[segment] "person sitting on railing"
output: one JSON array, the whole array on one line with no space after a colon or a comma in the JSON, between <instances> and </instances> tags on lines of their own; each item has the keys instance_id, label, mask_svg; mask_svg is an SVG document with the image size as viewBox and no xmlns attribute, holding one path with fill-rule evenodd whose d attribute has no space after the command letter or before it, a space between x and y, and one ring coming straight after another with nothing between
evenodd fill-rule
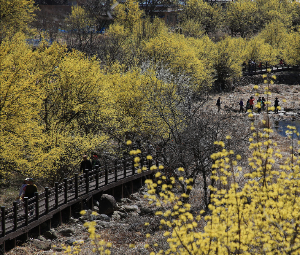
<instances>
[{"instance_id":1,"label":"person sitting on railing","mask_svg":"<svg viewBox=\"0 0 300 255\"><path fill-rule=\"evenodd\" d=\"M84 155L83 157L83 161L81 163L80 168L80 172L82 172L87 169L88 170L92 170L92 165L90 161L90 160L87 159L87 155Z\"/></svg>"}]
</instances>

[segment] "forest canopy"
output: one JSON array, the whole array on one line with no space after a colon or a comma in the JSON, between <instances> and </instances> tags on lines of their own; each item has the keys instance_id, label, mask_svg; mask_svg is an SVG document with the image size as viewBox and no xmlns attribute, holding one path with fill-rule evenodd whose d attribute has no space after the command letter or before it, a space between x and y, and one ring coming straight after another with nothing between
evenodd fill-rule
<instances>
[{"instance_id":1,"label":"forest canopy","mask_svg":"<svg viewBox=\"0 0 300 255\"><path fill-rule=\"evenodd\" d=\"M139 3L129 0L113 9L114 21L108 26L104 35L94 35L89 28L96 25L99 19L89 6L75 6L65 21L65 26L71 29L67 37L62 33L59 39L50 46L47 33L32 26L37 6L30 0L2 1L0 5L0 31L1 35L0 56L0 114L1 132L0 158L1 162L0 171L1 176L6 176L13 170L23 174L30 174L37 177L46 177L52 183L74 173L82 155L105 150L121 155L122 147L129 136L156 143L171 135L173 126L183 131L184 125L180 119L186 114L183 106L187 106L190 98L198 97L209 91L227 90L242 76L242 66L250 59L275 65L282 59L288 64L294 65L300 62L299 40L300 8L298 1L260 0L240 0L228 3L225 7L220 5L211 5L201 0L188 0L181 8L178 25L167 26L163 20L147 16L139 7ZM43 38L38 46L33 47L28 39Z\"/></svg>"}]
</instances>

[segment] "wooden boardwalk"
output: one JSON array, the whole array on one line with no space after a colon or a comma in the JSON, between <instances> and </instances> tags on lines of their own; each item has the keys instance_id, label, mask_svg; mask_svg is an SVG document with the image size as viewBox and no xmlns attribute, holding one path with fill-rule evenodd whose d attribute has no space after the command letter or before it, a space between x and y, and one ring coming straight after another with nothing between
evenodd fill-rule
<instances>
[{"instance_id":1,"label":"wooden boardwalk","mask_svg":"<svg viewBox=\"0 0 300 255\"><path fill-rule=\"evenodd\" d=\"M268 73L268 69L270 69L272 73L286 71L293 71L298 70L299 72L299 66L280 65L276 65L272 66L273 65L268 65L268 63L265 63L260 66L256 64L243 66L242 72L243 74L243 76L255 75L259 74L263 74Z\"/></svg>"},{"instance_id":2,"label":"wooden boardwalk","mask_svg":"<svg viewBox=\"0 0 300 255\"><path fill-rule=\"evenodd\" d=\"M140 156L141 160L139 169L146 165L147 170L139 173L134 165L133 156L126 159L118 160L96 170L88 171L87 169L82 175L76 174L72 179L64 179L64 183L55 183L54 188L45 188L45 191L41 193L36 193L34 197L29 200L25 198L23 203L14 202L13 207L9 208L1 207L0 244L3 250L2 255L5 251L5 241L12 240L16 246L16 238L24 234L28 236L28 232L32 229L38 227L40 232L40 225L45 222L49 221L54 215L58 214L62 217L61 212L66 209L71 217L71 206L84 200L89 200L93 203L93 196L101 192L112 190L118 186L122 186L122 197L123 195L123 184L130 183L133 190L133 181L140 179L141 183L146 177L150 177L153 173L149 168L153 165L152 160L147 160L146 155ZM155 163L158 167L159 162L157 158Z\"/></svg>"}]
</instances>

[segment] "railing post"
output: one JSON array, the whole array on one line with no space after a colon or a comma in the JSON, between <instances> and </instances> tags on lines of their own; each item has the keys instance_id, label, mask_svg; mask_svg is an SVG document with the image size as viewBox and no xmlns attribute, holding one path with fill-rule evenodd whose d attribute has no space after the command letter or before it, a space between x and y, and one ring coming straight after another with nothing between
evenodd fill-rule
<instances>
[{"instance_id":1,"label":"railing post","mask_svg":"<svg viewBox=\"0 0 300 255\"><path fill-rule=\"evenodd\" d=\"M89 170L85 169L84 171L85 177L86 191L87 194L89 191Z\"/></svg>"},{"instance_id":2,"label":"railing post","mask_svg":"<svg viewBox=\"0 0 300 255\"><path fill-rule=\"evenodd\" d=\"M49 210L49 188L47 187L45 187L45 213L48 214Z\"/></svg>"},{"instance_id":3,"label":"railing post","mask_svg":"<svg viewBox=\"0 0 300 255\"><path fill-rule=\"evenodd\" d=\"M37 192L34 193L35 197L35 202L36 200L35 207L36 219L39 219L39 193Z\"/></svg>"},{"instance_id":4,"label":"railing post","mask_svg":"<svg viewBox=\"0 0 300 255\"><path fill-rule=\"evenodd\" d=\"M28 225L28 197L24 197L24 201L25 213L25 225Z\"/></svg>"},{"instance_id":5,"label":"railing post","mask_svg":"<svg viewBox=\"0 0 300 255\"><path fill-rule=\"evenodd\" d=\"M134 167L135 164L134 157L132 157L132 175L136 174L135 173L135 165Z\"/></svg>"},{"instance_id":6,"label":"railing post","mask_svg":"<svg viewBox=\"0 0 300 255\"><path fill-rule=\"evenodd\" d=\"M18 207L17 209L18 203L17 201L14 201L13 204L14 219L14 230L17 230L17 211Z\"/></svg>"},{"instance_id":7,"label":"railing post","mask_svg":"<svg viewBox=\"0 0 300 255\"><path fill-rule=\"evenodd\" d=\"M256 73L256 61L254 64L254 73Z\"/></svg>"},{"instance_id":8,"label":"railing post","mask_svg":"<svg viewBox=\"0 0 300 255\"><path fill-rule=\"evenodd\" d=\"M126 159L123 159L123 168L124 174L124 178L126 178L126 175L127 163Z\"/></svg>"},{"instance_id":9,"label":"railing post","mask_svg":"<svg viewBox=\"0 0 300 255\"><path fill-rule=\"evenodd\" d=\"M76 173L75 176L75 199L79 198L78 197L78 173Z\"/></svg>"},{"instance_id":10,"label":"railing post","mask_svg":"<svg viewBox=\"0 0 300 255\"><path fill-rule=\"evenodd\" d=\"M58 199L58 182L55 182L55 207L57 210L59 202Z\"/></svg>"},{"instance_id":11,"label":"railing post","mask_svg":"<svg viewBox=\"0 0 300 255\"><path fill-rule=\"evenodd\" d=\"M96 171L95 177L96 185L96 190L99 189L99 167Z\"/></svg>"},{"instance_id":12,"label":"railing post","mask_svg":"<svg viewBox=\"0 0 300 255\"><path fill-rule=\"evenodd\" d=\"M105 163L105 185L109 184L108 183L108 170L106 162Z\"/></svg>"},{"instance_id":13,"label":"railing post","mask_svg":"<svg viewBox=\"0 0 300 255\"><path fill-rule=\"evenodd\" d=\"M1 216L2 230L2 236L5 236L6 232L5 223L5 206L1 206Z\"/></svg>"},{"instance_id":14,"label":"railing post","mask_svg":"<svg viewBox=\"0 0 300 255\"><path fill-rule=\"evenodd\" d=\"M144 159L143 154L141 154L140 158L140 162L141 170L143 168L144 164Z\"/></svg>"},{"instance_id":15,"label":"railing post","mask_svg":"<svg viewBox=\"0 0 300 255\"><path fill-rule=\"evenodd\" d=\"M156 166L159 167L159 153L156 152Z\"/></svg>"},{"instance_id":16,"label":"railing post","mask_svg":"<svg viewBox=\"0 0 300 255\"><path fill-rule=\"evenodd\" d=\"M64 203L66 204L68 200L68 193L67 195L68 189L68 179L66 178L64 178Z\"/></svg>"},{"instance_id":17,"label":"railing post","mask_svg":"<svg viewBox=\"0 0 300 255\"><path fill-rule=\"evenodd\" d=\"M118 164L118 160L115 160L114 164L115 163L114 175L115 173L115 181L116 183L118 178L117 177Z\"/></svg>"},{"instance_id":18,"label":"railing post","mask_svg":"<svg viewBox=\"0 0 300 255\"><path fill-rule=\"evenodd\" d=\"M148 162L148 168L150 171L150 169L152 165L152 159L149 159Z\"/></svg>"}]
</instances>

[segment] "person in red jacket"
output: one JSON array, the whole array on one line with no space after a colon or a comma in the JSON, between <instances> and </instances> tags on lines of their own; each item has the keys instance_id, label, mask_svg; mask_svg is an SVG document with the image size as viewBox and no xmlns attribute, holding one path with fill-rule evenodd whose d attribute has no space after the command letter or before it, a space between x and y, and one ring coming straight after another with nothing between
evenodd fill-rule
<instances>
[{"instance_id":1,"label":"person in red jacket","mask_svg":"<svg viewBox=\"0 0 300 255\"><path fill-rule=\"evenodd\" d=\"M253 110L254 102L255 98L254 100L254 97L251 96L250 99L250 109Z\"/></svg>"}]
</instances>

